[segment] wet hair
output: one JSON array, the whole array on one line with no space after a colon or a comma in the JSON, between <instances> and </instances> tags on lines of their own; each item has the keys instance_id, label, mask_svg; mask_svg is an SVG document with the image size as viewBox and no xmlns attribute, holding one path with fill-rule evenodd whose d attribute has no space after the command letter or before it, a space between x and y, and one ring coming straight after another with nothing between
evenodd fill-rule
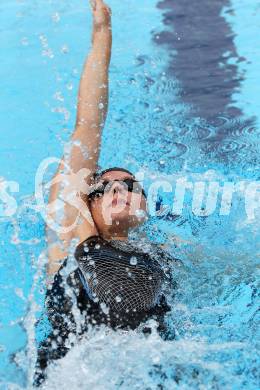
<instances>
[{"instance_id":1,"label":"wet hair","mask_svg":"<svg viewBox=\"0 0 260 390\"><path fill-rule=\"evenodd\" d=\"M108 168L101 171L96 171L93 175L93 177L94 181L95 181L102 177L102 175L108 172L113 171L121 171L125 172L129 174L134 178L135 178L134 174L128 170L124 168L118 167L110 167L112 168Z\"/></svg>"}]
</instances>

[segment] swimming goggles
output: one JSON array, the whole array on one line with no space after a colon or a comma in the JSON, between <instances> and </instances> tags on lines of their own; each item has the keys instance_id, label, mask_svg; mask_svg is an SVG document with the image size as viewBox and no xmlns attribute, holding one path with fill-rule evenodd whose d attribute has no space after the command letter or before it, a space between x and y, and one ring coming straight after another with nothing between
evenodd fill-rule
<instances>
[{"instance_id":1,"label":"swimming goggles","mask_svg":"<svg viewBox=\"0 0 260 390\"><path fill-rule=\"evenodd\" d=\"M130 178L125 178L127 179L117 180L110 180L112 181L105 180L100 183L98 183L94 186L95 188L88 194L88 198L91 199L97 198L103 196L105 192L109 192L115 181L118 181L122 183L127 190L128 192L141 193L143 194L146 199L146 195L143 189L139 183L139 182L135 180Z\"/></svg>"}]
</instances>

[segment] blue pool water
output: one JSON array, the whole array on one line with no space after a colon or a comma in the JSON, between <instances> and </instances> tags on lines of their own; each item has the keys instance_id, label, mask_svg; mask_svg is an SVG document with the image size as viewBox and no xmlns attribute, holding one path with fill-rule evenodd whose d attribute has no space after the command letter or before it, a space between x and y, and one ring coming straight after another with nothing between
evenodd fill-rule
<instances>
[{"instance_id":1,"label":"blue pool water","mask_svg":"<svg viewBox=\"0 0 260 390\"><path fill-rule=\"evenodd\" d=\"M160 243L182 260L182 265L173 271L177 287L168 298L172 306L168 321L175 334L174 341L163 341L155 332L148 338L134 332L115 334L107 330L91 334L50 371L46 389L71 388L118 389L259 389L259 314L257 305L259 276L259 162L259 71L260 49L258 42L260 15L260 3L256 0L203 0L199 2L184 0L143 1L129 0L122 2L109 0L113 13L113 51L110 70L110 105L102 143L100 166L124 166L131 170L144 172L146 190L154 180L172 182L172 191L160 189L157 205L169 206L169 210L161 215L152 214L144 229L153 241ZM44 293L44 268L45 252L44 223L35 199L35 176L40 163L48 157L60 157L73 129L76 111L75 106L79 79L84 59L90 47L91 17L87 2L54 0L38 2L3 0L0 7L2 61L0 67L2 85L1 104L1 127L0 182L1 186L0 221L0 287L1 316L0 321L0 389L22 389L31 387L37 341L48 332L48 324L43 320L36 334L34 325L41 315ZM225 213L220 190L215 209L210 213L199 213L191 191L187 191L182 212L178 214L172 207L176 182L185 178L195 189L196 182L217 183L221 188L227 183L234 183L239 189L234 193L229 213ZM11 210L7 209L2 195L4 183L8 183L7 192L15 199ZM49 180L56 167L53 163L45 178Z\"/></svg>"}]
</instances>

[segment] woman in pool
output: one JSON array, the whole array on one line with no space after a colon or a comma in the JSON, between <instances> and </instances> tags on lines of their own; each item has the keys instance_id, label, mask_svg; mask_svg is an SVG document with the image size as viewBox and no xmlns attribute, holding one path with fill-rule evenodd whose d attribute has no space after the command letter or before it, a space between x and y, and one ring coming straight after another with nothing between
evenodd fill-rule
<instances>
[{"instance_id":1,"label":"woman in pool","mask_svg":"<svg viewBox=\"0 0 260 390\"><path fill-rule=\"evenodd\" d=\"M80 198L84 203L79 202L77 207L70 202L65 203L62 225L63 230L54 230L47 226L48 248L48 273L53 279L48 288L46 298L46 307L53 331L46 340L41 343L38 355L36 381L39 385L44 378L44 371L50 361L64 356L69 348L68 343L70 332L80 337L89 327L104 324L113 329L135 329L149 318L154 318L159 322L158 331L165 331L164 315L170 310L162 289L171 281L167 268L172 258L161 249L154 250L156 244L144 245L141 238L137 244L128 238L128 233L147 219L146 194L131 172L123 168L114 167L98 172L98 161L101 139L101 132L106 119L108 103L108 75L112 42L111 19L111 9L101 0L92 1L93 23L92 48L84 66L79 88L76 125L72 138L72 145L69 156L64 157L54 178L62 177L64 166L68 166L74 172L78 172L84 167L89 174L84 178L86 193L80 192ZM50 189L48 219L58 221L58 212L52 207L62 190L62 184L58 180ZM72 272L68 268L68 260L73 242L77 244L74 255L78 266ZM82 180L80 175L76 175L78 188L82 188ZM143 327L143 331L150 331L147 327ZM88 154L86 159L85 148Z\"/></svg>"}]
</instances>

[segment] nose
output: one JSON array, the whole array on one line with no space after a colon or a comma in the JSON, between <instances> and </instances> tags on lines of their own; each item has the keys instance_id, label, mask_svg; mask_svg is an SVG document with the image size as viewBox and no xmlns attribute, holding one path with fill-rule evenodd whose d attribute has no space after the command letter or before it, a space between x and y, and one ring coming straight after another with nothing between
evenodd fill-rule
<instances>
[{"instance_id":1,"label":"nose","mask_svg":"<svg viewBox=\"0 0 260 390\"><path fill-rule=\"evenodd\" d=\"M125 185L122 182L116 181L113 184L112 189L111 189L113 192L114 195L116 192L121 192L126 191Z\"/></svg>"}]
</instances>

